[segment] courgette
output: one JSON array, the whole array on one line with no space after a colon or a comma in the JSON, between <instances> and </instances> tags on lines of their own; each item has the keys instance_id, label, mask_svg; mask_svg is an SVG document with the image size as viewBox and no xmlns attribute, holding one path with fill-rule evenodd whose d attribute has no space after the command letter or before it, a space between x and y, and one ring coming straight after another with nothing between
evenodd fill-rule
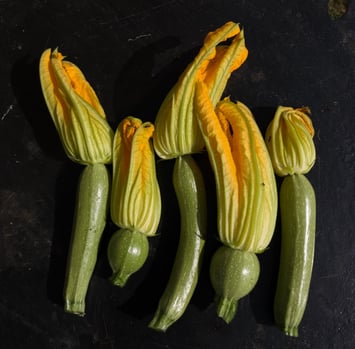
<instances>
[{"instance_id":1,"label":"courgette","mask_svg":"<svg viewBox=\"0 0 355 349\"><path fill-rule=\"evenodd\" d=\"M210 277L212 285L215 291L215 302L217 306L217 315L223 319L226 323L230 323L234 317L237 309L238 300L250 293L256 284L259 277L260 269L258 258L255 253L236 249L226 246L221 246L215 253L212 258L210 266Z\"/></svg>"},{"instance_id":2,"label":"courgette","mask_svg":"<svg viewBox=\"0 0 355 349\"><path fill-rule=\"evenodd\" d=\"M76 208L72 236L68 258L67 267L66 279L64 291L65 311L83 316L85 313L85 299L89 283L93 273L97 258L98 249L102 234L105 227L107 214L109 190L109 176L107 168L104 164L94 164L85 166L85 167L79 179Z\"/></svg>"},{"instance_id":3,"label":"courgette","mask_svg":"<svg viewBox=\"0 0 355 349\"><path fill-rule=\"evenodd\" d=\"M149 327L160 331L164 331L182 316L188 305L197 284L202 262L202 258L204 249L207 220L206 198L204 181L201 172L194 160L190 155L185 155L177 158L174 166L173 177L173 182L179 205L181 222L179 243L171 274L164 292L160 299L155 315L149 325Z\"/></svg>"},{"instance_id":4,"label":"courgette","mask_svg":"<svg viewBox=\"0 0 355 349\"><path fill-rule=\"evenodd\" d=\"M113 272L111 279L112 283L117 286L124 287L129 277L143 266L148 256L149 250L149 244L147 236L145 234L129 229L120 229L114 233L109 241L107 253L109 263Z\"/></svg>"},{"instance_id":5,"label":"courgette","mask_svg":"<svg viewBox=\"0 0 355 349\"><path fill-rule=\"evenodd\" d=\"M316 202L314 190L311 184L303 174L287 175L283 180L280 190L281 239L281 246L280 265L274 303L274 315L276 324L284 331L286 335L298 337L298 327L304 314L308 298L313 266L315 239L316 209Z\"/></svg>"}]
</instances>

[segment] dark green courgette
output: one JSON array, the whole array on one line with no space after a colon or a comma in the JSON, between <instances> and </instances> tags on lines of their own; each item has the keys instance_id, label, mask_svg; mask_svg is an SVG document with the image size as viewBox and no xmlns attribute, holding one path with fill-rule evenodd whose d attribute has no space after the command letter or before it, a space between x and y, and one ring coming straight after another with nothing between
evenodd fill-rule
<instances>
[{"instance_id":1,"label":"dark green courgette","mask_svg":"<svg viewBox=\"0 0 355 349\"><path fill-rule=\"evenodd\" d=\"M201 265L205 241L207 218L206 198L205 189L203 178L199 168L191 156L185 155L176 159L173 175L173 181L179 205L181 222L179 243L174 263L166 289L161 297L155 314L148 327L158 330L164 331L182 316L189 303L195 289L197 283Z\"/></svg>"},{"instance_id":2,"label":"dark green courgette","mask_svg":"<svg viewBox=\"0 0 355 349\"><path fill-rule=\"evenodd\" d=\"M85 299L89 283L96 263L99 244L106 222L109 187L109 176L107 168L104 164L93 164L85 167L80 177L78 187L77 198L77 202L72 235L67 265L66 281L64 291L65 311L79 315L85 315Z\"/></svg>"},{"instance_id":3,"label":"dark green courgette","mask_svg":"<svg viewBox=\"0 0 355 349\"><path fill-rule=\"evenodd\" d=\"M281 247L280 266L274 304L274 315L276 324L289 336L298 336L298 327L301 321L306 307L311 279L314 255L316 212L316 205L315 194L312 185L305 176L301 174L285 176L281 185L280 196L281 229L282 233L281 238Z\"/></svg>"}]
</instances>

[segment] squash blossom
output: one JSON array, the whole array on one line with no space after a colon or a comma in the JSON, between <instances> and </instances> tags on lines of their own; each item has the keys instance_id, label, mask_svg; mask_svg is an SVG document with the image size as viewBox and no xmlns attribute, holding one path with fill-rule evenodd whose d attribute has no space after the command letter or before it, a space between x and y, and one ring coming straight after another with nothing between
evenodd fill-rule
<instances>
[{"instance_id":1,"label":"squash blossom","mask_svg":"<svg viewBox=\"0 0 355 349\"><path fill-rule=\"evenodd\" d=\"M69 61L64 60L65 57L56 49L52 52L50 48L43 52L40 61L40 78L43 94L52 119L55 125L67 156L73 161L82 164L107 163L111 162L112 142L113 134L112 130L106 120L104 111L94 91L78 67Z\"/></svg>"},{"instance_id":2,"label":"squash blossom","mask_svg":"<svg viewBox=\"0 0 355 349\"><path fill-rule=\"evenodd\" d=\"M154 130L154 125L149 122L142 123L142 121L133 117L127 117L119 124L114 138L113 149L113 177L111 201L111 218L116 225L125 228L138 231L150 237L155 234L160 220L161 208L161 204L160 191L156 175L154 151L151 142Z\"/></svg>"},{"instance_id":3,"label":"squash blossom","mask_svg":"<svg viewBox=\"0 0 355 349\"><path fill-rule=\"evenodd\" d=\"M99 243L106 224L109 190L109 175L105 164L111 162L113 132L106 120L104 111L94 91L78 67L68 61L64 60L64 56L57 50L46 49L40 58L39 71L42 90L49 111L58 133L67 156L73 161L85 166L79 179L77 194L76 208L74 218L72 236L68 255L67 270L64 289L64 306L66 311L79 315L85 315L85 299L91 277L96 263Z\"/></svg>"},{"instance_id":4,"label":"squash blossom","mask_svg":"<svg viewBox=\"0 0 355 349\"><path fill-rule=\"evenodd\" d=\"M166 159L175 158L182 155L201 152L204 147L204 142L202 138L196 118L194 116L194 106L193 102L194 98L195 84L198 79L203 80L207 86L212 104L215 105L220 99L231 73L244 63L247 57L248 52L245 46L244 34L239 25L233 22L228 22L214 31L209 33L206 37L203 45L198 54L188 67L184 71L175 85L170 91L163 102L157 115L155 123L156 129L154 140L154 147L159 157ZM230 44L220 44L227 40L231 40Z\"/></svg>"},{"instance_id":5,"label":"squash blossom","mask_svg":"<svg viewBox=\"0 0 355 349\"><path fill-rule=\"evenodd\" d=\"M199 82L196 86L196 96L195 100L199 122L216 180L218 207L218 225L219 237L224 244L235 249L257 253L264 251L272 237L275 225L277 208L277 192L275 179L271 162L263 138L249 109L242 102L233 103L228 98L219 102L214 110L213 105L208 97L208 90L203 82Z\"/></svg>"},{"instance_id":6,"label":"squash blossom","mask_svg":"<svg viewBox=\"0 0 355 349\"><path fill-rule=\"evenodd\" d=\"M279 106L272 120L267 129L265 137L267 145L276 175L283 176L297 174L307 174L314 165L316 153L314 142L313 143L314 130L311 119L308 116L310 112L308 108L296 108Z\"/></svg>"},{"instance_id":7,"label":"squash blossom","mask_svg":"<svg viewBox=\"0 0 355 349\"><path fill-rule=\"evenodd\" d=\"M123 286L130 275L142 266L148 255L148 248L147 236L155 235L160 220L161 210L161 201L159 185L156 177L155 156L151 140L154 130L153 124L149 122L142 123L140 119L132 117L126 117L119 125L115 134L113 145L113 177L111 199L111 217L114 223L121 228L111 238L108 249L108 258L114 274L112 280L116 285Z\"/></svg>"}]
</instances>

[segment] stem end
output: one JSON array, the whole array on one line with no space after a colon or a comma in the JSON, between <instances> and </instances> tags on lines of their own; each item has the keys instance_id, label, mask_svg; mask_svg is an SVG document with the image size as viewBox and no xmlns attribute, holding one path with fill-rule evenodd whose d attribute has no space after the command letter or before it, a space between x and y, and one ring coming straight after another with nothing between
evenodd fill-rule
<instances>
[{"instance_id":1,"label":"stem end","mask_svg":"<svg viewBox=\"0 0 355 349\"><path fill-rule=\"evenodd\" d=\"M77 315L83 317L85 314L85 302L83 301L75 301L65 300L65 303L64 308L65 312Z\"/></svg>"},{"instance_id":2,"label":"stem end","mask_svg":"<svg viewBox=\"0 0 355 349\"><path fill-rule=\"evenodd\" d=\"M162 332L166 332L166 331L174 321L171 320L167 315L162 313L158 308L153 318L149 324L149 328Z\"/></svg>"},{"instance_id":3,"label":"stem end","mask_svg":"<svg viewBox=\"0 0 355 349\"><path fill-rule=\"evenodd\" d=\"M131 274L129 274L122 272L122 270L115 273L113 273L110 279L111 282L115 285L120 287L124 287L126 285L127 281Z\"/></svg>"},{"instance_id":4,"label":"stem end","mask_svg":"<svg viewBox=\"0 0 355 349\"><path fill-rule=\"evenodd\" d=\"M236 314L238 301L218 296L216 296L217 311L217 315L220 317L228 324L232 321Z\"/></svg>"},{"instance_id":5,"label":"stem end","mask_svg":"<svg viewBox=\"0 0 355 349\"><path fill-rule=\"evenodd\" d=\"M283 327L282 329L284 333L288 336L294 337L298 337L298 327Z\"/></svg>"}]
</instances>

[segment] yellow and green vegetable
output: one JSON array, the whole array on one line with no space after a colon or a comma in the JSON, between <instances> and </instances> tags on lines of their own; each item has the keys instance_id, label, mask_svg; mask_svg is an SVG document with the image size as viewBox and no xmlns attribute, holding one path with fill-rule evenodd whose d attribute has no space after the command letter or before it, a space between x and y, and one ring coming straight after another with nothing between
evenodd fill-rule
<instances>
[{"instance_id":1,"label":"yellow and green vegetable","mask_svg":"<svg viewBox=\"0 0 355 349\"><path fill-rule=\"evenodd\" d=\"M164 331L172 324L182 316L193 294L197 283L203 256L207 221L205 190L204 181L197 164L191 154L201 152L205 146L198 124L194 102L194 98L197 81L202 80L206 85L211 103L216 104L221 97L231 73L243 63L247 56L243 32L238 23L228 22L206 36L202 47L193 61L184 71L163 102L156 118L156 132L153 139L156 153L163 159L176 159L173 176L174 186L179 204L181 223L180 239L172 272L165 290L159 302L158 308L150 325L153 329ZM227 45L226 40L232 41Z\"/></svg>"},{"instance_id":2,"label":"yellow and green vegetable","mask_svg":"<svg viewBox=\"0 0 355 349\"><path fill-rule=\"evenodd\" d=\"M274 304L274 314L276 323L288 336L298 336L298 328L302 320L307 303L312 273L314 255L316 216L316 200L313 187L305 175L312 167L315 161L315 148L313 140L314 130L307 108L295 108L279 106L266 132L266 140L275 171L278 175L284 177L280 190L281 244L280 266Z\"/></svg>"},{"instance_id":3,"label":"yellow and green vegetable","mask_svg":"<svg viewBox=\"0 0 355 349\"><path fill-rule=\"evenodd\" d=\"M78 67L69 61L64 60L64 56L57 50L46 49L42 54L39 68L40 78L43 94L49 111L57 130L66 153L71 160L85 166L79 180L76 210L74 218L73 229L67 265L66 279L64 293L64 305L67 312L84 315L85 311L85 299L88 287L96 262L99 243L105 226L108 206L109 186L109 175L105 164L111 163L113 133L107 121L102 107L94 91Z\"/></svg>"},{"instance_id":4,"label":"yellow and green vegetable","mask_svg":"<svg viewBox=\"0 0 355 349\"><path fill-rule=\"evenodd\" d=\"M277 206L277 192L275 179L270 158L265 143L251 112L245 105L240 102L234 103L227 98L218 103L215 110L208 96L208 90L203 82L199 82L196 86L195 102L199 123L216 180L217 202L217 222L220 241L224 244L223 251L227 249L237 250L239 253L216 251L221 257L212 258L211 271L211 280L215 289L218 315L229 323L235 315L238 299L251 291L258 278L259 268L257 258L249 257L253 253L261 253L266 249L273 235L276 220ZM238 272L234 272L236 268L240 270L247 269L250 278L244 277ZM244 253L248 255L243 258L238 256ZM236 289L236 283L243 292ZM237 262L242 264L237 267Z\"/></svg>"},{"instance_id":5,"label":"yellow and green vegetable","mask_svg":"<svg viewBox=\"0 0 355 349\"><path fill-rule=\"evenodd\" d=\"M111 200L111 219L120 228L111 238L108 247L108 260L113 271L112 282L119 286L124 286L129 276L140 269L145 262L149 251L149 246L147 237L155 235L159 224L161 212L161 200L159 186L156 175L154 151L151 141L154 131L154 125L149 122L143 123L140 119L132 117L126 117L119 125L116 131L113 144L113 174Z\"/></svg>"}]
</instances>

